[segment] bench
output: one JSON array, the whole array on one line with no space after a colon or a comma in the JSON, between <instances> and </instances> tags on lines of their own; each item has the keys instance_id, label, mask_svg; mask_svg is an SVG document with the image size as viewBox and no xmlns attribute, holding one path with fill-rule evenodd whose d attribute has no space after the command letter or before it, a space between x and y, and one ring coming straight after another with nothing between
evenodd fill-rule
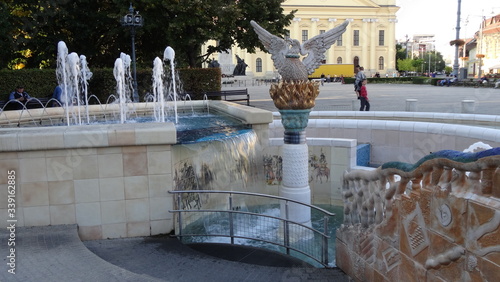
<instances>
[{"instance_id":1,"label":"bench","mask_svg":"<svg viewBox=\"0 0 500 282\"><path fill-rule=\"evenodd\" d=\"M224 97L224 101L239 102L246 101L246 105L250 107L250 97L248 91L248 89L244 89L240 90L235 90L215 91L211 91L203 93L208 97ZM239 98L236 96L245 96Z\"/></svg>"}]
</instances>

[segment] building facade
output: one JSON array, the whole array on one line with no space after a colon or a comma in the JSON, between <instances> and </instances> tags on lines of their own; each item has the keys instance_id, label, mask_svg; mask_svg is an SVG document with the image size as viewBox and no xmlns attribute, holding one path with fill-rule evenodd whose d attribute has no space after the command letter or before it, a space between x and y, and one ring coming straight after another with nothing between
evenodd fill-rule
<instances>
[{"instance_id":1,"label":"building facade","mask_svg":"<svg viewBox=\"0 0 500 282\"><path fill-rule=\"evenodd\" d=\"M388 74L392 75L396 71L395 50L395 35L396 13L399 8L395 4L396 0L312 0L308 1L298 0L288 0L282 4L285 14L293 10L298 10L289 28L290 37L303 42L321 33L329 30L339 25L346 20L350 22L345 33L327 52L325 64L359 64L365 68L365 72L369 77L377 72L382 75ZM233 47L228 54L217 54L211 58L219 61L223 74L232 74L236 63L236 55L243 59L248 66L246 72L247 76L257 78L274 78L278 75L269 54L259 51L254 54L248 53L244 50ZM353 72L344 76L351 76L355 73L353 68Z\"/></svg>"},{"instance_id":2,"label":"building facade","mask_svg":"<svg viewBox=\"0 0 500 282\"><path fill-rule=\"evenodd\" d=\"M496 16L486 19L482 22L480 28L476 33L472 40L466 40L466 46L465 44L466 54L462 58L468 70L468 75L471 77L480 77L484 74L496 74L500 73L500 15L496 15Z\"/></svg>"}]
</instances>

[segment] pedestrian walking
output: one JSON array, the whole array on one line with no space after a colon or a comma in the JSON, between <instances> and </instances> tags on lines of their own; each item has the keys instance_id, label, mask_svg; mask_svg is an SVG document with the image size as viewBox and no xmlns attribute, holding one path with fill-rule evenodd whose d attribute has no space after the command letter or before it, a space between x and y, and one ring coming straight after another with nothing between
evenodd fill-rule
<instances>
[{"instance_id":1,"label":"pedestrian walking","mask_svg":"<svg viewBox=\"0 0 500 282\"><path fill-rule=\"evenodd\" d=\"M359 92L360 106L360 111L369 111L370 109L370 105L367 90L366 86L367 82L367 79L363 79L361 85Z\"/></svg>"}]
</instances>

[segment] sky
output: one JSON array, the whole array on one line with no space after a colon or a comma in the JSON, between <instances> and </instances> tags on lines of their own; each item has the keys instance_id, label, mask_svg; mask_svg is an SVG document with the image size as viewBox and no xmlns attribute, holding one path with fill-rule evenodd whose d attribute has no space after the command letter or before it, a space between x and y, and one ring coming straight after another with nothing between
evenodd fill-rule
<instances>
[{"instance_id":1,"label":"sky","mask_svg":"<svg viewBox=\"0 0 500 282\"><path fill-rule=\"evenodd\" d=\"M442 53L445 58L453 59L455 48L448 43L456 38L457 15L458 7L458 0L397 0L395 4L401 8L396 14L398 21L396 25L396 40L405 40L405 34L411 39L414 34L434 34L436 41L436 50ZM482 17L490 18L495 15L500 14L500 1L496 0L461 0L461 9L460 38L471 38L479 28Z\"/></svg>"}]
</instances>

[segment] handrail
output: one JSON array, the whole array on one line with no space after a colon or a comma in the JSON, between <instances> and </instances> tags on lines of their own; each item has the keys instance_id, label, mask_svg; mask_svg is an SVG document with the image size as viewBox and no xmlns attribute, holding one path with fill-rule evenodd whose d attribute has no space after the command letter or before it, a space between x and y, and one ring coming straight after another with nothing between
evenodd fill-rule
<instances>
[{"instance_id":1,"label":"handrail","mask_svg":"<svg viewBox=\"0 0 500 282\"><path fill-rule=\"evenodd\" d=\"M233 191L209 190L187 190L183 191L167 191L171 194L177 194L177 208L168 211L177 214L178 228L175 237L226 237L230 238L232 244L234 244L234 239L237 238L255 240L279 246L286 248L286 253L290 256L290 250L297 252L310 258L319 263L325 267L329 267L328 260L328 239L331 239L328 235L328 217L336 215L318 207L295 200L282 197L257 193ZM230 234L186 234L183 229L184 226L182 213L226 213L228 216L227 222L229 230L225 230ZM278 242L274 242L264 238L258 237L252 237L251 232L244 234L239 233L235 234L234 216L241 215L255 216L261 218L267 218L277 220L282 228L283 233L277 233L282 237ZM286 218L238 210L233 210L233 195L237 195L261 197L285 201L284 209ZM181 194L194 194L192 193L215 194L225 194L229 195L229 205L228 209L202 209L200 205L197 209L182 209L181 206L182 201ZM323 222L324 232L294 221L288 218L288 202L292 202L301 205L309 207L323 213ZM301 244L294 246L292 243L304 238L309 238L309 245ZM319 243L314 242L315 234L321 239ZM290 224L300 229L290 230ZM291 235L300 235L292 240ZM318 243L322 249L318 249ZM310 250L313 249L318 253ZM306 235L306 237L300 237Z\"/></svg>"},{"instance_id":2,"label":"handrail","mask_svg":"<svg viewBox=\"0 0 500 282\"><path fill-rule=\"evenodd\" d=\"M312 205L299 201L291 199L278 196L249 192L232 191L216 190L189 190L183 191L176 190L172 191L168 191L168 193L174 194L183 193L208 193L231 194L236 194L245 195L256 196L275 199L288 201L303 205L317 210L330 216L335 216L335 213L332 213L319 207Z\"/></svg>"},{"instance_id":3,"label":"handrail","mask_svg":"<svg viewBox=\"0 0 500 282\"><path fill-rule=\"evenodd\" d=\"M261 214L250 212L232 210L202 209L196 209L192 210L167 210L172 213L177 212L221 212L234 213L241 214L258 216L275 219L280 220L281 220L299 225L314 232L318 232L318 233L323 235L328 238L330 238L330 237L326 232L322 232L313 228L299 223L294 221L274 216Z\"/></svg>"}]
</instances>

